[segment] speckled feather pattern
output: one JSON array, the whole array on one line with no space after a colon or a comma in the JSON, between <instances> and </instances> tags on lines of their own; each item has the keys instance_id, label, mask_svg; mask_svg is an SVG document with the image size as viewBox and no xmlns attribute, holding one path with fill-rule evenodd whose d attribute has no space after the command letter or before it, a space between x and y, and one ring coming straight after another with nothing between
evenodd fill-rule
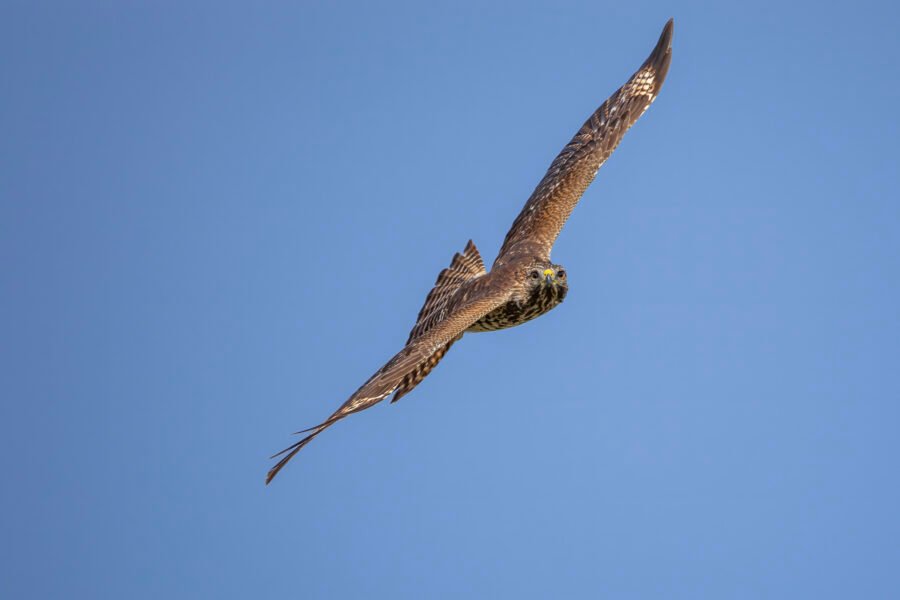
<instances>
[{"instance_id":1,"label":"speckled feather pattern","mask_svg":"<svg viewBox=\"0 0 900 600\"><path fill-rule=\"evenodd\" d=\"M555 159L514 222L503 243L496 262L501 262L518 254L516 246L524 243L529 246L527 253L539 252L540 256L549 258L551 248L575 206L602 166L615 149L627 131L647 109L657 96L665 79L671 59L671 44L673 25L671 19L664 29L656 46L644 63L626 83L603 103L588 119Z\"/></svg>"},{"instance_id":2,"label":"speckled feather pattern","mask_svg":"<svg viewBox=\"0 0 900 600\"><path fill-rule=\"evenodd\" d=\"M539 287L528 292L523 300L512 299L486 315L482 317L467 329L468 332L484 332L495 331L520 325L537 317L553 309L563 301L568 291L567 285L549 285Z\"/></svg>"},{"instance_id":3,"label":"speckled feather pattern","mask_svg":"<svg viewBox=\"0 0 900 600\"><path fill-rule=\"evenodd\" d=\"M309 435L272 457L283 457L267 474L266 483L270 482L293 456L320 433L339 420L376 404L393 394L395 401L415 388L433 369L465 332L485 332L516 326L542 315L560 304L569 290L561 266L550 264L550 251L565 222L600 167L615 149L624 135L656 98L664 81L670 64L673 24L671 19L666 25L654 50L634 75L595 111L555 159L514 222L489 273L471 240L463 251L455 255L449 267L440 273L419 314L405 346L368 380L323 423L302 432Z\"/></svg>"}]
</instances>

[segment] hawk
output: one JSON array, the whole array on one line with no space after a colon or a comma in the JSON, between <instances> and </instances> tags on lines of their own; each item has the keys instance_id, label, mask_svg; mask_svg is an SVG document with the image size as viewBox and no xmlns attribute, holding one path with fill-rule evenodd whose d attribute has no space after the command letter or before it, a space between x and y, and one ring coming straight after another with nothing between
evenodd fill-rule
<instances>
[{"instance_id":1,"label":"hawk","mask_svg":"<svg viewBox=\"0 0 900 600\"><path fill-rule=\"evenodd\" d=\"M312 428L300 432L308 435L271 458L282 457L266 476L267 485L299 451L327 428L343 418L371 407L392 395L395 402L411 391L430 373L451 347L467 332L493 331L520 325L551 310L563 301L568 291L566 270L549 259L552 246L573 209L601 166L616 148L626 132L648 108L658 95L670 65L673 22L671 18L666 24L654 49L636 73L594 112L555 159L515 220L489 273L473 242L469 241L463 252L455 254L449 267L441 272L420 311L405 346L357 390L330 417Z\"/></svg>"}]
</instances>

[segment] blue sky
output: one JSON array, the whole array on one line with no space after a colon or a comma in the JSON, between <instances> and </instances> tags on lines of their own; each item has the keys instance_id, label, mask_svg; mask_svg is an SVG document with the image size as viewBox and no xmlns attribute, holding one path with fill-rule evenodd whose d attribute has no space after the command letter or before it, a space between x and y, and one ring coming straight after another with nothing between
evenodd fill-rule
<instances>
[{"instance_id":1,"label":"blue sky","mask_svg":"<svg viewBox=\"0 0 900 600\"><path fill-rule=\"evenodd\" d=\"M7 2L1 8L0 213L3 399L0 595L11 598L498 597L834 598L899 596L900 408L900 206L897 201L898 8L890 3L522 3L296 4ZM291 442L290 432L318 423L402 345L434 277L471 237L490 262L511 222L550 162L588 115L642 63L668 17L675 17L674 59L663 93L599 173L552 253L569 273L571 291L564 305L531 324L499 333L466 336L415 393L348 419L317 439L267 488L268 455Z\"/></svg>"}]
</instances>

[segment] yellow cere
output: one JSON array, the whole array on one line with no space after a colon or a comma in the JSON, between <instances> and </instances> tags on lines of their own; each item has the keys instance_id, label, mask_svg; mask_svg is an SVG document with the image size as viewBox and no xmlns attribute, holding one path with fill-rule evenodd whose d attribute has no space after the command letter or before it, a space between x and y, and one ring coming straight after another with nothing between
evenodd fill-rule
<instances>
[{"instance_id":1,"label":"yellow cere","mask_svg":"<svg viewBox=\"0 0 900 600\"><path fill-rule=\"evenodd\" d=\"M555 273L554 272L552 269L548 268L543 273L544 276L551 276Z\"/></svg>"}]
</instances>

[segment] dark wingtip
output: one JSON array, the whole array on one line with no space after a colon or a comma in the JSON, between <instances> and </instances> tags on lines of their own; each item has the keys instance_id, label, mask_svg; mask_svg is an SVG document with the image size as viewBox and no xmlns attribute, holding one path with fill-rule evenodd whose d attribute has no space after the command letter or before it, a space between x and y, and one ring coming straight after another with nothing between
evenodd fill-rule
<instances>
[{"instance_id":1,"label":"dark wingtip","mask_svg":"<svg viewBox=\"0 0 900 600\"><path fill-rule=\"evenodd\" d=\"M657 76L654 83L654 96L658 93L666 77L671 60L672 52L671 46L673 37L674 27L674 19L670 18L666 23L656 45L648 58L644 63L644 67L649 67L653 69Z\"/></svg>"},{"instance_id":2,"label":"dark wingtip","mask_svg":"<svg viewBox=\"0 0 900 600\"><path fill-rule=\"evenodd\" d=\"M666 23L664 27L663 31L660 37L659 44L664 44L669 49L671 49L671 43L673 35L674 27L674 18L670 18Z\"/></svg>"},{"instance_id":3,"label":"dark wingtip","mask_svg":"<svg viewBox=\"0 0 900 600\"><path fill-rule=\"evenodd\" d=\"M278 463L268 471L265 482L267 486L279 472L302 448L323 431L339 419L332 417L321 424L304 431L310 431L311 433L299 441L270 457L273 459L278 457L284 455Z\"/></svg>"},{"instance_id":4,"label":"dark wingtip","mask_svg":"<svg viewBox=\"0 0 900 600\"><path fill-rule=\"evenodd\" d=\"M670 18L666 23L659 38L653 54L662 53L671 51L671 45L673 37L674 25L674 18Z\"/></svg>"},{"instance_id":5,"label":"dark wingtip","mask_svg":"<svg viewBox=\"0 0 900 600\"><path fill-rule=\"evenodd\" d=\"M266 474L265 485L269 485L272 480L278 473L297 452L301 448L298 448L299 443L294 445L293 445L269 458L275 458L286 452L291 452L283 458L273 467Z\"/></svg>"},{"instance_id":6,"label":"dark wingtip","mask_svg":"<svg viewBox=\"0 0 900 600\"><path fill-rule=\"evenodd\" d=\"M288 453L278 463L267 472L265 483L267 486L279 472L299 451L307 443L317 434L314 433L293 445L272 456L271 458L277 457L285 453Z\"/></svg>"},{"instance_id":7,"label":"dark wingtip","mask_svg":"<svg viewBox=\"0 0 900 600\"><path fill-rule=\"evenodd\" d=\"M664 27L657 43L647 60L647 65L660 65L665 58L671 55L671 47L674 29L674 19L670 18Z\"/></svg>"}]
</instances>

